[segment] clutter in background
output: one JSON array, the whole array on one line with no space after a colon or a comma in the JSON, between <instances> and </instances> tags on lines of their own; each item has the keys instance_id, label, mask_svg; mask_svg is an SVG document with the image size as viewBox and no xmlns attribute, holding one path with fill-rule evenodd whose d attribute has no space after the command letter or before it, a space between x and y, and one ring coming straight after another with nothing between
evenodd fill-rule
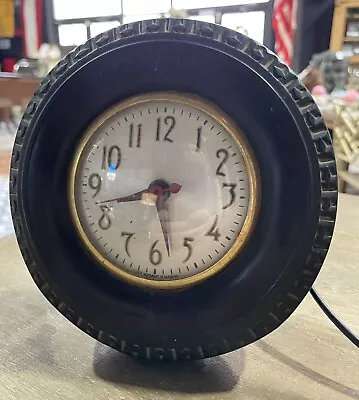
<instances>
[{"instance_id":1,"label":"clutter in background","mask_svg":"<svg viewBox=\"0 0 359 400\"><path fill-rule=\"evenodd\" d=\"M327 51L320 54L314 55L309 65L301 74L301 78L303 82L311 92L321 110L322 114L327 126L332 132L333 136L334 148L337 161L339 184L339 190L354 193L359 192L359 76L359 70L349 66L349 58L342 52L337 52Z\"/></svg>"}]
</instances>

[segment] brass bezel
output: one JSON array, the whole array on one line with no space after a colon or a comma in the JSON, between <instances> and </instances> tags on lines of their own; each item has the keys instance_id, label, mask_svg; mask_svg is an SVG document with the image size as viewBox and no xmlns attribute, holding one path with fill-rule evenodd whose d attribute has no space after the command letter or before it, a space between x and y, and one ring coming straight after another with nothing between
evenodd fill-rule
<instances>
[{"instance_id":1,"label":"brass bezel","mask_svg":"<svg viewBox=\"0 0 359 400\"><path fill-rule=\"evenodd\" d=\"M253 231L260 207L260 173L252 150L244 135L234 122L221 110L216 106L198 96L188 93L182 93L170 92L154 92L129 98L111 107L94 120L89 126L76 149L70 171L69 184L69 202L72 217L76 230L87 250L102 267L112 275L130 284L149 289L180 289L200 283L216 274L226 267L240 252L244 247ZM224 256L209 268L193 276L169 281L164 280L158 281L132 275L113 264L98 251L87 236L83 228L77 211L75 195L76 172L83 151L90 138L103 123L115 114L135 105L152 101L172 101L192 106L208 114L230 133L236 143L245 163L248 174L250 196L247 215L242 228L236 240Z\"/></svg>"}]
</instances>

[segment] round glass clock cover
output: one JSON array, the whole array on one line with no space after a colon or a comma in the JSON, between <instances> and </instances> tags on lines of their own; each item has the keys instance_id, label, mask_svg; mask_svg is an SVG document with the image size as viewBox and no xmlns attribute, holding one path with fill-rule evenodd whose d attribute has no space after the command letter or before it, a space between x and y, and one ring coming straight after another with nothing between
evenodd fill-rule
<instances>
[{"instance_id":1,"label":"round glass clock cover","mask_svg":"<svg viewBox=\"0 0 359 400\"><path fill-rule=\"evenodd\" d=\"M132 282L161 287L176 287L196 282L220 270L236 255L247 239L252 229L259 198L258 174L253 156L245 138L229 117L216 107L195 96L172 93L154 93L127 100L102 114L91 126L85 134L76 154L72 172L71 196L73 213L82 238L91 253L111 272Z\"/></svg>"}]
</instances>

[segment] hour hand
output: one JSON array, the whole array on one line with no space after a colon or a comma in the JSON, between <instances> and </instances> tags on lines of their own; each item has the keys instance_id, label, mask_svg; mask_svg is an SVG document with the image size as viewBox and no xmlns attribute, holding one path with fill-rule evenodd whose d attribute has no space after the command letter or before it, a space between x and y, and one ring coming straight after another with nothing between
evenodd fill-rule
<instances>
[{"instance_id":1,"label":"hour hand","mask_svg":"<svg viewBox=\"0 0 359 400\"><path fill-rule=\"evenodd\" d=\"M126 202L137 201L142 199L143 194L148 192L148 189L145 189L143 190L127 196L116 198L111 199L97 202L96 204L100 204L112 202Z\"/></svg>"},{"instance_id":2,"label":"hour hand","mask_svg":"<svg viewBox=\"0 0 359 400\"><path fill-rule=\"evenodd\" d=\"M176 183L173 183L166 188L164 188L157 183L160 181L153 181L148 188L127 196L101 201L96 202L96 204L100 204L112 202L128 202L142 200L144 195L149 193L155 195L158 199L166 193L169 195L173 193L178 193L182 186Z\"/></svg>"}]
</instances>

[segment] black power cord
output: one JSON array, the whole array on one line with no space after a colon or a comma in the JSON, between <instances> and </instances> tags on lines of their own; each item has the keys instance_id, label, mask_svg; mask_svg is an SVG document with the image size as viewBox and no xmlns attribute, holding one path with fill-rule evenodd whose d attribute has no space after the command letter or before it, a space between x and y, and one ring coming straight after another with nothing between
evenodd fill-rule
<instances>
[{"instance_id":1,"label":"black power cord","mask_svg":"<svg viewBox=\"0 0 359 400\"><path fill-rule=\"evenodd\" d=\"M334 314L319 295L315 289L311 287L310 292L312 296L322 310L334 325L356 346L359 347L359 337L358 337L339 319Z\"/></svg>"}]
</instances>

